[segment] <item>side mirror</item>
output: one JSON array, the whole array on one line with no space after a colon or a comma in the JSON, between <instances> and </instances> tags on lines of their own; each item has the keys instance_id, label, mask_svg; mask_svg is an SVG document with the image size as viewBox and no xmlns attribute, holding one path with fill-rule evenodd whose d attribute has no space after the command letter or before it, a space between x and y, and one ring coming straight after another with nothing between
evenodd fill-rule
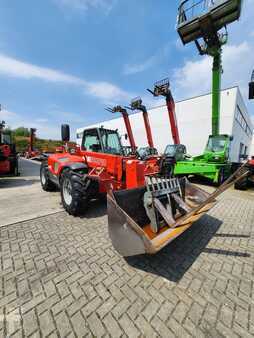
<instances>
[{"instance_id":1,"label":"side mirror","mask_svg":"<svg viewBox=\"0 0 254 338\"><path fill-rule=\"evenodd\" d=\"M68 124L63 124L61 127L61 133L62 141L65 142L69 142L70 140L70 128Z\"/></svg>"},{"instance_id":2,"label":"side mirror","mask_svg":"<svg viewBox=\"0 0 254 338\"><path fill-rule=\"evenodd\" d=\"M124 136L126 141L127 139L128 141L128 134L126 134Z\"/></svg>"},{"instance_id":3,"label":"side mirror","mask_svg":"<svg viewBox=\"0 0 254 338\"><path fill-rule=\"evenodd\" d=\"M234 140L234 137L232 136L230 136L229 140L232 141Z\"/></svg>"}]
</instances>

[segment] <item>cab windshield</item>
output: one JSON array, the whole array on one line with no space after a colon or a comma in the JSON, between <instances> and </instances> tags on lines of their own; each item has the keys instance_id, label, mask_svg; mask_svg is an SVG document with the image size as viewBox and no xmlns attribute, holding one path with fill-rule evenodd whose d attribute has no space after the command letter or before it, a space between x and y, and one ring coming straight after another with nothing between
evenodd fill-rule
<instances>
[{"instance_id":1,"label":"cab windshield","mask_svg":"<svg viewBox=\"0 0 254 338\"><path fill-rule=\"evenodd\" d=\"M112 130L102 129L100 129L101 137L105 153L108 153L118 155L123 155L123 151L121 143L117 132Z\"/></svg>"},{"instance_id":2,"label":"cab windshield","mask_svg":"<svg viewBox=\"0 0 254 338\"><path fill-rule=\"evenodd\" d=\"M175 145L168 145L165 150L165 155L171 156L175 156L176 149Z\"/></svg>"},{"instance_id":3,"label":"cab windshield","mask_svg":"<svg viewBox=\"0 0 254 338\"><path fill-rule=\"evenodd\" d=\"M213 136L209 138L207 146L207 151L216 152L220 152L224 151L225 146L227 139L225 136Z\"/></svg>"}]
</instances>

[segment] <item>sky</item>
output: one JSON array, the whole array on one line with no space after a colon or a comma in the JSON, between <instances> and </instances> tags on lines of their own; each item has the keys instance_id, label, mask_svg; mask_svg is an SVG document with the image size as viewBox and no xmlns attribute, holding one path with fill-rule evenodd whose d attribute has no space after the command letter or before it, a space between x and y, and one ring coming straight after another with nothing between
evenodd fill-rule
<instances>
[{"instance_id":1,"label":"sky","mask_svg":"<svg viewBox=\"0 0 254 338\"><path fill-rule=\"evenodd\" d=\"M183 46L176 31L176 18L179 1L164 0L48 0L38 1L0 0L0 102L2 106L0 118L13 128L20 126L37 128L37 136L43 138L60 139L60 124L70 123L73 139L77 128L112 118L112 115L104 108L110 105L119 104L127 105L133 97L140 96L148 107L156 106L162 103L161 99L155 99L146 92L146 88L152 88L154 82L169 76L175 101L209 92L211 87L211 58L199 55L193 43ZM254 114L254 105L247 101L248 84L254 65L254 0L243 0L244 4L241 19L228 27L229 41L223 50L223 66L224 70L222 84L223 88L239 85L250 113Z\"/></svg>"}]
</instances>

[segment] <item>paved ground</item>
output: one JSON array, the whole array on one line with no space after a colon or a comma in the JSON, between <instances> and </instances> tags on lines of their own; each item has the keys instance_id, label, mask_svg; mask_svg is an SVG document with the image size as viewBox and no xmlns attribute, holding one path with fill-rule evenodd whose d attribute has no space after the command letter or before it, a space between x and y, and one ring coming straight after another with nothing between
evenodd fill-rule
<instances>
[{"instance_id":1,"label":"paved ground","mask_svg":"<svg viewBox=\"0 0 254 338\"><path fill-rule=\"evenodd\" d=\"M20 171L21 175L18 177L10 177L0 178L0 226L11 224L16 222L23 221L33 218L42 216L57 212L62 210L59 197L59 193L55 193L49 194L43 191L42 191L39 180L39 175L40 163L26 160L20 158Z\"/></svg>"},{"instance_id":2,"label":"paved ground","mask_svg":"<svg viewBox=\"0 0 254 338\"><path fill-rule=\"evenodd\" d=\"M0 337L142 337L189 337L254 337L254 291L253 287L254 261L254 198L253 191L239 192L233 190L226 193L217 206L183 235L155 256L142 256L126 259L119 256L111 246L107 231L106 206L100 202L95 202L86 216L82 218L74 218L63 212L33 219L0 228ZM32 186L25 186L2 188L0 192L24 188L26 194ZM49 201L57 200L57 195L47 194ZM34 195L35 201L41 200L44 193ZM30 185L36 185L38 168L34 167L35 182ZM15 204L21 207L23 202L19 197Z\"/></svg>"}]
</instances>

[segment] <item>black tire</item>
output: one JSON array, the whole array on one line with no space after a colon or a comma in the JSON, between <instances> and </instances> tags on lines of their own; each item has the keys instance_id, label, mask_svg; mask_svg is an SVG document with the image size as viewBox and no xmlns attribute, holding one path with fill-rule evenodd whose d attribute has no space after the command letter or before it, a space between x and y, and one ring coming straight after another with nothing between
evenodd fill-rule
<instances>
[{"instance_id":1,"label":"black tire","mask_svg":"<svg viewBox=\"0 0 254 338\"><path fill-rule=\"evenodd\" d=\"M224 183L224 182L226 179L225 175L225 171L224 168L221 168L219 171L218 180L216 185L219 186Z\"/></svg>"},{"instance_id":2,"label":"black tire","mask_svg":"<svg viewBox=\"0 0 254 338\"><path fill-rule=\"evenodd\" d=\"M237 190L243 190L241 191L247 190L248 186L248 181L245 177L245 179L239 181L235 183L234 188Z\"/></svg>"},{"instance_id":3,"label":"black tire","mask_svg":"<svg viewBox=\"0 0 254 338\"><path fill-rule=\"evenodd\" d=\"M80 175L80 174L73 172L69 170L65 170L62 174L60 182L60 187L62 204L64 208L70 215L74 216L83 215L87 208L89 200L86 188Z\"/></svg>"},{"instance_id":4,"label":"black tire","mask_svg":"<svg viewBox=\"0 0 254 338\"><path fill-rule=\"evenodd\" d=\"M40 179L41 185L43 190L48 192L50 191L54 191L56 188L55 184L51 181L49 175L49 171L47 163L43 162L41 163L40 172Z\"/></svg>"},{"instance_id":5,"label":"black tire","mask_svg":"<svg viewBox=\"0 0 254 338\"><path fill-rule=\"evenodd\" d=\"M16 158L12 159L10 161L10 174L14 176L19 176L18 163L18 159Z\"/></svg>"}]
</instances>

